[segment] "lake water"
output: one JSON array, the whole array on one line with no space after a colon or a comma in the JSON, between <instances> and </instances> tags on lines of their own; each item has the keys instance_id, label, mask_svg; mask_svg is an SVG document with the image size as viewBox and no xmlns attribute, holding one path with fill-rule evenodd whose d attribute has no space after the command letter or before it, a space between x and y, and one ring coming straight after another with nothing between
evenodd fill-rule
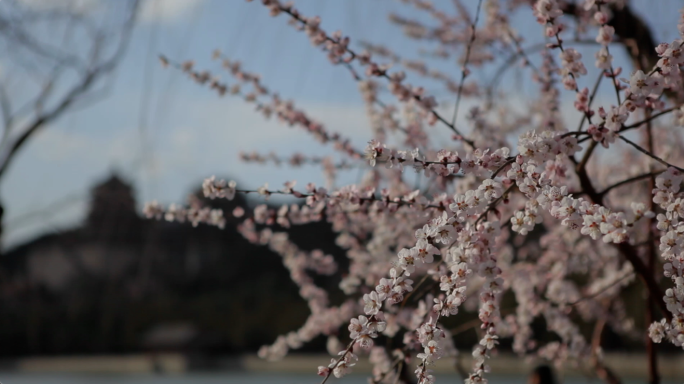
<instances>
[{"instance_id":1,"label":"lake water","mask_svg":"<svg viewBox=\"0 0 684 384\"><path fill-rule=\"evenodd\" d=\"M193 373L181 375L115 375L57 374L0 373L0 383L5 384L119 384L316 384L320 383L320 377L312 374L288 374L230 373ZM328 384L367 384L367 375L350 375L342 379L329 378ZM491 375L488 383L495 384L522 384L527 382L525 377L505 377ZM563 384L598 384L603 382L597 379L592 380L581 377L571 377L563 380ZM460 377L453 375L437 375L437 383L462 383ZM624 384L646 383L646 380L623 380ZM663 384L681 384L681 381L663 381Z\"/></svg>"}]
</instances>

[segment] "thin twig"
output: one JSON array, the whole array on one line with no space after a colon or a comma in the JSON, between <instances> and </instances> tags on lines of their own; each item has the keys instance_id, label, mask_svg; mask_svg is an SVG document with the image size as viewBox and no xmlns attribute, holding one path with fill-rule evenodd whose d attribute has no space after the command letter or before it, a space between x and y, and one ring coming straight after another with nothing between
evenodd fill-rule
<instances>
[{"instance_id":1,"label":"thin twig","mask_svg":"<svg viewBox=\"0 0 684 384\"><path fill-rule=\"evenodd\" d=\"M345 351L335 362L332 368L329 369L327 374L321 382L320 384L325 384L333 372L333 371L337 366L346 356L351 350L353 347L356 341L356 339L355 339L351 341L349 345Z\"/></svg>"},{"instance_id":2,"label":"thin twig","mask_svg":"<svg viewBox=\"0 0 684 384\"><path fill-rule=\"evenodd\" d=\"M347 67L355 81L360 82L363 80L351 64L352 63L344 62L344 65ZM379 106L384 109L388 108L386 104L379 99L380 98L374 97L373 102ZM408 130L406 128L399 126L397 126L397 130L398 129L403 132L403 133L408 134Z\"/></svg>"},{"instance_id":3,"label":"thin twig","mask_svg":"<svg viewBox=\"0 0 684 384\"><path fill-rule=\"evenodd\" d=\"M420 286L425 282L430 275L428 274L426 274L413 289L404 299L401 304L400 309L404 309L403 308L408 301L412 294L417 291Z\"/></svg>"},{"instance_id":4,"label":"thin twig","mask_svg":"<svg viewBox=\"0 0 684 384\"><path fill-rule=\"evenodd\" d=\"M594 100L600 85L601 81L604 76L604 72L601 72L594 85L587 107L590 108ZM583 115L578 127L577 132L581 132L585 119L586 121L587 114L583 114Z\"/></svg>"},{"instance_id":5,"label":"thin twig","mask_svg":"<svg viewBox=\"0 0 684 384\"><path fill-rule=\"evenodd\" d=\"M616 75L611 62L609 68L610 72L610 76L612 80L614 87L617 99L617 105L622 105L622 101L621 101L619 85L616 81L615 76L616 78ZM606 53L610 58L610 56L609 45L605 45ZM597 11L601 12L601 4L600 2L596 2L597 7ZM602 26L602 27L607 25L605 22Z\"/></svg>"},{"instance_id":6,"label":"thin twig","mask_svg":"<svg viewBox=\"0 0 684 384\"><path fill-rule=\"evenodd\" d=\"M486 89L487 97L487 101L490 105L491 103L492 96L495 90L495 86L499 85L501 77L503 76L506 70L514 67L513 65L518 58L522 56L518 51L508 57L497 70L495 74L487 83ZM547 48L547 42L542 42L530 46L524 49L524 52L536 52ZM597 45L598 43L594 40L577 40L568 41L574 44L587 45Z\"/></svg>"},{"instance_id":7,"label":"thin twig","mask_svg":"<svg viewBox=\"0 0 684 384\"><path fill-rule=\"evenodd\" d=\"M595 148L597 147L598 143L597 141L592 141L583 156L576 168L578 173L584 171L589 160Z\"/></svg>"},{"instance_id":8,"label":"thin twig","mask_svg":"<svg viewBox=\"0 0 684 384\"><path fill-rule=\"evenodd\" d=\"M600 290L592 294L583 297L571 303L568 303L569 306L574 306L583 301L592 299L600 295L605 292L609 289L630 277L634 277L634 275L632 274L628 274L616 280L611 283Z\"/></svg>"},{"instance_id":9,"label":"thin twig","mask_svg":"<svg viewBox=\"0 0 684 384\"><path fill-rule=\"evenodd\" d=\"M394 384L398 384L401 377L401 373L404 367L404 361L402 360L399 367L398 366L397 372L397 376L395 379Z\"/></svg>"},{"instance_id":10,"label":"thin twig","mask_svg":"<svg viewBox=\"0 0 684 384\"><path fill-rule=\"evenodd\" d=\"M515 45L517 54L525 60L525 64L529 66L533 71L538 72L538 70L534 64L533 64L520 44L519 39L514 36L513 32L510 28L507 28L507 33ZM544 46L545 48L545 43Z\"/></svg>"},{"instance_id":11,"label":"thin twig","mask_svg":"<svg viewBox=\"0 0 684 384\"><path fill-rule=\"evenodd\" d=\"M397 358L389 369L381 374L377 379L372 379L371 383L374 384L378 384L382 382L386 377L390 373L395 371L395 368L399 367L403 362L403 358ZM399 372L401 369L400 367L397 371Z\"/></svg>"},{"instance_id":12,"label":"thin twig","mask_svg":"<svg viewBox=\"0 0 684 384\"><path fill-rule=\"evenodd\" d=\"M472 148L475 148L474 142L466 137L452 124L446 120L438 113L434 109L430 111L435 118L444 124L454 132L460 139L462 141ZM298 14L293 13L291 8L287 7L280 7L281 11L289 15L289 16L303 25L308 23ZM351 49L345 46L345 51L351 56L350 60L355 59L358 55ZM377 75L390 81L392 80L386 71L382 71ZM422 97L413 93L412 97L417 101L422 101ZM339 42L326 35L326 40L336 44Z\"/></svg>"},{"instance_id":13,"label":"thin twig","mask_svg":"<svg viewBox=\"0 0 684 384\"><path fill-rule=\"evenodd\" d=\"M475 223L476 224L481 220L486 217L489 212L493 210L498 203L502 200L507 197L510 192L516 187L516 183L512 183L502 194L489 204L485 211L481 214L479 216L476 220Z\"/></svg>"},{"instance_id":14,"label":"thin twig","mask_svg":"<svg viewBox=\"0 0 684 384\"><path fill-rule=\"evenodd\" d=\"M634 128L637 128L642 125L650 122L661 116L669 113L679 108L680 107L673 107L668 109L667 109L655 114L651 115L647 118L643 120L623 127L619 132L623 132Z\"/></svg>"},{"instance_id":15,"label":"thin twig","mask_svg":"<svg viewBox=\"0 0 684 384\"><path fill-rule=\"evenodd\" d=\"M490 177L492 179L496 177L498 173L502 171L505 167L515 162L516 157L514 156L508 158L507 161L496 170L494 171Z\"/></svg>"},{"instance_id":16,"label":"thin twig","mask_svg":"<svg viewBox=\"0 0 684 384\"><path fill-rule=\"evenodd\" d=\"M655 176L665 171L666 170L660 170L656 171L650 172L636 176L623 180L608 187L601 192L599 192L599 195L604 196L611 190L626 184Z\"/></svg>"},{"instance_id":17,"label":"thin twig","mask_svg":"<svg viewBox=\"0 0 684 384\"><path fill-rule=\"evenodd\" d=\"M621 384L620 380L601 360L598 353L600 349L602 334L606 323L605 319L599 319L596 324L594 330L592 340L592 357L594 368L596 371L597 376L603 380L608 384Z\"/></svg>"},{"instance_id":18,"label":"thin twig","mask_svg":"<svg viewBox=\"0 0 684 384\"><path fill-rule=\"evenodd\" d=\"M565 50L563 46L563 42L559 35L560 34L560 30L558 30L554 35L556 39L557 45L558 47L561 51L564 54ZM579 93L578 82L577 84L577 79L573 72L569 72L568 75L572 77L575 83L575 90L574 88L575 93ZM585 116L587 120L588 120L590 124L592 123L591 116L588 111L584 111Z\"/></svg>"},{"instance_id":19,"label":"thin twig","mask_svg":"<svg viewBox=\"0 0 684 384\"><path fill-rule=\"evenodd\" d=\"M461 73L461 78L458 89L456 102L455 105L455 109L451 124L453 126L455 126L459 108L459 106L465 81L468 74L467 66L470 58L471 49L476 37L476 26L478 22L482 0L478 0L475 18L471 26L471 30L472 32L470 40L466 48L466 54Z\"/></svg>"},{"instance_id":20,"label":"thin twig","mask_svg":"<svg viewBox=\"0 0 684 384\"><path fill-rule=\"evenodd\" d=\"M671 164L667 162L661 158L653 154L647 150L637 144L626 138L622 135L618 135L618 137L636 149L641 152L662 164L668 167L674 168L680 171L680 172L684 172L684 168L679 167Z\"/></svg>"}]
</instances>

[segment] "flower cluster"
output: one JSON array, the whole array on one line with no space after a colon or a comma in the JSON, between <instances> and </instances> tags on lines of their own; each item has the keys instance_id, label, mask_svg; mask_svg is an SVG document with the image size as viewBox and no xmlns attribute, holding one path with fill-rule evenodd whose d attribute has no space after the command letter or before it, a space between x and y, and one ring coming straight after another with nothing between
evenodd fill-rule
<instances>
[{"instance_id":1,"label":"flower cluster","mask_svg":"<svg viewBox=\"0 0 684 384\"><path fill-rule=\"evenodd\" d=\"M232 181L227 182L224 180L216 180L215 176L212 176L203 182L202 188L205 196L211 199L220 198L224 198L231 201L234 197L236 192L236 182L231 180Z\"/></svg>"},{"instance_id":2,"label":"flower cluster","mask_svg":"<svg viewBox=\"0 0 684 384\"><path fill-rule=\"evenodd\" d=\"M661 256L664 260L664 275L673 281L674 287L666 289L663 299L671 316L651 324L649 328L649 336L659 344L664 338L677 346L684 348L684 219L684 199L679 192L681 185L684 180L684 175L674 168L670 168L656 178L653 201L663 209L665 213L657 214L657 227L663 234L660 238L660 246Z\"/></svg>"},{"instance_id":3,"label":"flower cluster","mask_svg":"<svg viewBox=\"0 0 684 384\"><path fill-rule=\"evenodd\" d=\"M423 173L427 176L434 174L441 176L456 175L461 171L465 174L471 173L478 174L496 170L512 160L509 156L510 150L505 147L496 150L492 152L488 149L468 153L464 158L458 157L458 152L443 150L437 152L434 160L428 160L421 154L419 148L411 151L389 149L383 144L375 140L371 140L365 150L365 156L371 166L375 166L378 163L386 163L387 168L396 168L403 170L405 166L411 167L417 171Z\"/></svg>"},{"instance_id":4,"label":"flower cluster","mask_svg":"<svg viewBox=\"0 0 684 384\"><path fill-rule=\"evenodd\" d=\"M143 214L148 218L152 218L159 219L163 218L167 221L172 222L178 222L182 223L188 221L195 227L202 223L217 227L223 229L226 222L223 211L219 209L212 209L207 207L203 207L198 201L194 200L188 208L172 203L166 209L156 201L150 203L146 203L143 210Z\"/></svg>"}]
</instances>

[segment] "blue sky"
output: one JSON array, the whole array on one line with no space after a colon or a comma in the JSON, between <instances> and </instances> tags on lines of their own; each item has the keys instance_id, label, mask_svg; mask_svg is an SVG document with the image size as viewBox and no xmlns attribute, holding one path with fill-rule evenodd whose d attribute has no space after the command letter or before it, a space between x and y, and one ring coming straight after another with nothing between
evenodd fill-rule
<instances>
[{"instance_id":1,"label":"blue sky","mask_svg":"<svg viewBox=\"0 0 684 384\"><path fill-rule=\"evenodd\" d=\"M165 203L184 202L187 193L200 185L202 179L213 174L236 179L241 186L254 188L266 182L277 188L286 180L296 180L302 185L310 181L321 184L325 181L319 169L312 167L295 169L243 164L237 159L239 150L256 150L261 153L275 152L284 155L300 152L321 155L333 153L330 147L322 147L302 131L265 120L239 98L219 98L207 89L194 84L177 71L162 68L156 58L160 53L176 60L194 59L198 68L212 69L230 83L231 77L221 72L218 63L211 60L212 51L218 48L230 57L241 60L248 71L260 73L264 84L284 97L293 99L313 116L323 121L328 129L351 137L357 148L362 148L370 136L363 105L356 86L344 68L329 65L324 54L310 45L306 36L287 25L287 17L271 18L259 1L225 0L146 0L129 50L113 81L114 88L106 99L93 106L69 113L41 132L20 152L0 186L0 194L6 206L4 247L10 247L42 233L67 228L78 222L85 212L89 187L116 171L135 184L139 203L155 199ZM399 29L389 23L386 16L391 10L414 18L425 18L412 9L392 0L308 0L295 2L303 14L321 16L326 31L340 29L357 41L383 42L407 58L417 58L417 44L403 38ZM669 41L675 37L678 13L664 11L682 6L677 0L643 1L632 1L637 9L649 11L644 16L654 28L658 40ZM529 15L515 15L512 22L531 43L539 40L540 28ZM509 90L528 78L526 73L512 69L510 78L501 87ZM428 88L450 107L452 98L428 82ZM341 174L340 183L354 183L358 176L358 171ZM458 74L458 68L452 63L437 63L436 68ZM587 67L592 67L594 47L584 53ZM453 10L451 0L435 1L447 11ZM447 138L449 133L436 127L435 136ZM424 83L419 77L409 74L409 81L415 84ZM477 1L462 0L473 10ZM591 73L586 79L587 87L595 80ZM565 95L569 106L575 96ZM529 90L523 87L521 101ZM618 61L622 51L613 53ZM106 0L79 0L93 3ZM47 0L21 0L28 3Z\"/></svg>"}]
</instances>

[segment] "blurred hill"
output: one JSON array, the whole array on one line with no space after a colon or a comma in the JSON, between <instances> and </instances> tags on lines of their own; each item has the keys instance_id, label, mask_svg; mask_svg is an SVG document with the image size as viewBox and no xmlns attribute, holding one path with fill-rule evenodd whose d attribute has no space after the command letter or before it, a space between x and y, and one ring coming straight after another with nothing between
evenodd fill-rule
<instances>
[{"instance_id":1,"label":"blurred hill","mask_svg":"<svg viewBox=\"0 0 684 384\"><path fill-rule=\"evenodd\" d=\"M132 186L115 174L91 190L89 214L82 225L67 231L45 235L6 252L0 260L0 356L133 352L152 349L213 353L232 353L256 350L261 345L273 342L278 335L299 328L310 312L278 256L264 247L248 243L236 230L237 220L229 216L225 230L203 226L194 229L191 225L143 219L137 210ZM335 246L334 235L327 222L288 228L291 238L304 250L320 249L336 258L344 266L342 250ZM247 201L239 195L234 201L206 201L210 205L231 211L238 205L249 209ZM317 284L334 292L339 281L339 275ZM320 340L310 347L322 349L324 341Z\"/></svg>"}]
</instances>

